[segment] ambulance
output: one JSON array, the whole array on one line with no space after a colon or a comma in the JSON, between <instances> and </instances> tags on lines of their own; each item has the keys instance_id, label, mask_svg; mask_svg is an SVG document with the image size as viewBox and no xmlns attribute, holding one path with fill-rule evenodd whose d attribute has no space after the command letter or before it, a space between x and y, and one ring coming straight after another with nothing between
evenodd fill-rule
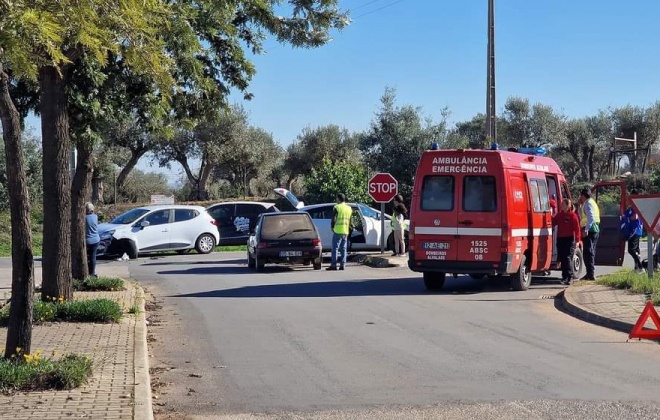
<instances>
[{"instance_id":1,"label":"ambulance","mask_svg":"<svg viewBox=\"0 0 660 420\"><path fill-rule=\"evenodd\" d=\"M410 209L409 246L409 269L422 273L427 290L437 290L443 288L446 275L467 274L474 278L509 276L513 290L525 290L529 288L533 274L548 274L550 270L559 270L553 238L551 199L555 199L558 209L563 198L571 198L569 185L557 163L544 155L544 148L499 149L495 144L489 149L465 149L439 150L435 144L422 154L416 173ZM624 182L597 183L591 194L599 204L601 216L601 231L596 254L596 265L622 265L625 247L619 235L619 216L625 207L626 191ZM577 277L583 269L582 252L578 247L573 258L574 271Z\"/></svg>"}]
</instances>

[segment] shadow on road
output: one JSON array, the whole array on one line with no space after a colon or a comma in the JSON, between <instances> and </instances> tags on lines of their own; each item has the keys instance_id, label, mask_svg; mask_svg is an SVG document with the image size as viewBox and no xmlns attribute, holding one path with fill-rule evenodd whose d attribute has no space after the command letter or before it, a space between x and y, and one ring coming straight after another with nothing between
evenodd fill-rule
<instances>
[{"instance_id":1,"label":"shadow on road","mask_svg":"<svg viewBox=\"0 0 660 420\"><path fill-rule=\"evenodd\" d=\"M244 258L238 258L240 259L222 260L196 261L183 262L179 260L175 261L152 262L142 264L142 266L159 266L182 265L205 265L228 264L242 264L244 267L247 263L247 260Z\"/></svg>"},{"instance_id":2,"label":"shadow on road","mask_svg":"<svg viewBox=\"0 0 660 420\"><path fill-rule=\"evenodd\" d=\"M308 282L300 283L274 284L246 286L237 288L176 295L170 297L222 298L262 298L285 297L336 297L369 296L423 295L443 295L472 294L482 292L483 284L461 285L450 286L436 293L431 293L426 290L421 279L369 279L367 280Z\"/></svg>"}]
</instances>

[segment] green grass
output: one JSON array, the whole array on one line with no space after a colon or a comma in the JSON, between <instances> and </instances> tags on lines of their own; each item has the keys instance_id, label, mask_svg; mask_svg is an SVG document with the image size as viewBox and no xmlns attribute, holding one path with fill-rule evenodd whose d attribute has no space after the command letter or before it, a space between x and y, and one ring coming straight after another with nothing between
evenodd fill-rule
<instances>
[{"instance_id":1,"label":"green grass","mask_svg":"<svg viewBox=\"0 0 660 420\"><path fill-rule=\"evenodd\" d=\"M128 309L128 313L135 315L140 313L141 311L139 306L137 305L133 305Z\"/></svg>"},{"instance_id":2,"label":"green grass","mask_svg":"<svg viewBox=\"0 0 660 420\"><path fill-rule=\"evenodd\" d=\"M217 252L228 252L243 251L247 251L247 245L236 245L232 246L219 246L215 248L216 253Z\"/></svg>"},{"instance_id":3,"label":"green grass","mask_svg":"<svg viewBox=\"0 0 660 420\"><path fill-rule=\"evenodd\" d=\"M50 358L42 358L39 352L32 355L20 355L7 359L0 359L0 391L6 394L17 391L33 391L53 389L72 389L85 384L92 371L92 363L89 357L72 354L66 355L56 361Z\"/></svg>"},{"instance_id":4,"label":"green grass","mask_svg":"<svg viewBox=\"0 0 660 420\"><path fill-rule=\"evenodd\" d=\"M115 277L104 277L100 276L98 277L88 277L83 280L73 280L73 286L74 290L79 291L116 291L125 290L124 282L123 279Z\"/></svg>"},{"instance_id":5,"label":"green grass","mask_svg":"<svg viewBox=\"0 0 660 420\"><path fill-rule=\"evenodd\" d=\"M37 324L47 322L65 321L66 322L96 322L103 323L118 322L122 316L122 310L119 304L115 301L104 298L79 300L44 302L40 300L35 300L33 308L33 323ZM9 309L10 305L6 305L0 311L0 325L6 325L9 318Z\"/></svg>"},{"instance_id":6,"label":"green grass","mask_svg":"<svg viewBox=\"0 0 660 420\"><path fill-rule=\"evenodd\" d=\"M615 288L628 290L633 293L637 293L649 296L654 305L660 305L660 273L654 272L653 278L649 279L647 274L638 274L631 270L621 270L614 273L599 278L595 283Z\"/></svg>"},{"instance_id":7,"label":"green grass","mask_svg":"<svg viewBox=\"0 0 660 420\"><path fill-rule=\"evenodd\" d=\"M9 211L0 212L0 257L11 257L11 221ZM35 256L42 255L42 247L43 243L42 236L42 232L43 216L41 211L33 208L31 216L32 242L32 251Z\"/></svg>"}]
</instances>

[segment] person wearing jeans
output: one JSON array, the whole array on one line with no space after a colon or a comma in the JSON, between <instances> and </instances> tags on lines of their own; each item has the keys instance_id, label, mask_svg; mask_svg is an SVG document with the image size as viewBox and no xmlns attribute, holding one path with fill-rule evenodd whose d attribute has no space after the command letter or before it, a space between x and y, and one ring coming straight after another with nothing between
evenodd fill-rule
<instances>
[{"instance_id":1,"label":"person wearing jeans","mask_svg":"<svg viewBox=\"0 0 660 420\"><path fill-rule=\"evenodd\" d=\"M595 280L595 260L596 246L599 238L600 226L600 214L597 202L591 196L591 191L588 189L583 189L579 197L580 211L580 222L583 247L583 254L586 274L581 280Z\"/></svg>"},{"instance_id":2,"label":"person wearing jeans","mask_svg":"<svg viewBox=\"0 0 660 420\"><path fill-rule=\"evenodd\" d=\"M642 264L642 259L640 253L640 249L639 245L640 239L643 233L643 226L631 203L630 198L628 198L628 207L622 216L622 222L625 227L627 242L628 252L634 260L634 270L638 273L644 273L645 271ZM638 191L634 188L631 192L631 195L637 195Z\"/></svg>"},{"instance_id":3,"label":"person wearing jeans","mask_svg":"<svg viewBox=\"0 0 660 420\"><path fill-rule=\"evenodd\" d=\"M352 213L352 209L346 202L345 194L341 193L337 195L337 203L334 207L333 212L333 217L331 223L333 234L331 257L331 264L326 270L334 271L338 269L338 252L340 257L339 264L339 270L345 270L347 254L347 241L350 230L350 222Z\"/></svg>"},{"instance_id":4,"label":"person wearing jeans","mask_svg":"<svg viewBox=\"0 0 660 420\"><path fill-rule=\"evenodd\" d=\"M90 202L85 204L86 216L86 247L87 257L89 276L96 277L96 256L100 240L100 236L98 233L98 217L94 212L94 205Z\"/></svg>"}]
</instances>

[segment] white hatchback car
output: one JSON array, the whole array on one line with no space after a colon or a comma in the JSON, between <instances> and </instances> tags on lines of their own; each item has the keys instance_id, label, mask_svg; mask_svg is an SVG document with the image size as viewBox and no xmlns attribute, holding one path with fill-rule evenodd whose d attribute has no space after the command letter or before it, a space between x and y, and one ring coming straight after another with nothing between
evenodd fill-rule
<instances>
[{"instance_id":1,"label":"white hatchback car","mask_svg":"<svg viewBox=\"0 0 660 420\"><path fill-rule=\"evenodd\" d=\"M98 231L101 237L101 243L98 249L98 255L122 255L126 253L131 259L135 259L139 254L163 251L172 251L185 252L192 249L196 249L198 253L207 254L211 252L219 241L219 234L216 222L203 207L187 205L152 205L133 209L120 215L108 223L99 224Z\"/></svg>"},{"instance_id":2,"label":"white hatchback car","mask_svg":"<svg viewBox=\"0 0 660 420\"><path fill-rule=\"evenodd\" d=\"M346 203L353 209L352 222L354 228L349 238L349 250L353 251L364 250L380 250L381 238L384 234L386 249L394 251L394 238L391 225L391 215L384 214L384 232L381 232L381 212L362 203ZM275 192L285 198L300 211L309 213L321 237L323 251L330 251L332 246L332 235L331 222L333 215L333 209L336 203L327 203L307 205L300 201L289 191L283 188L276 188ZM407 242L409 221L404 220L406 242Z\"/></svg>"}]
</instances>

